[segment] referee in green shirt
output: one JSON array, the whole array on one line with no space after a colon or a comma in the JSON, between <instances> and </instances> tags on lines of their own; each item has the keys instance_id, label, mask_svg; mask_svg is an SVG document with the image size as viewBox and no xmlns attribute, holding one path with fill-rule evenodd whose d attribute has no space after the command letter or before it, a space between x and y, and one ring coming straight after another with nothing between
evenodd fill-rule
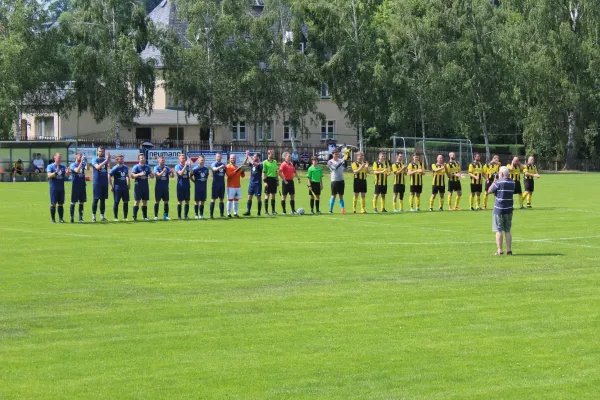
<instances>
[{"instance_id":1,"label":"referee in green shirt","mask_svg":"<svg viewBox=\"0 0 600 400\"><path fill-rule=\"evenodd\" d=\"M314 210L315 204L316 202L316 206L317 214L321 214L319 209L320 205L320 196L323 186L323 171L319 163L318 157L314 156L312 158L312 164L309 168L307 172L309 190L309 194L311 198L310 202L311 214L315 215Z\"/></svg>"},{"instance_id":2,"label":"referee in green shirt","mask_svg":"<svg viewBox=\"0 0 600 400\"><path fill-rule=\"evenodd\" d=\"M278 177L278 169L277 162L274 158L273 150L267 150L267 159L263 161L263 178L265 193L265 213L268 217L269 213L268 211L269 199L270 199L272 210L272 215L277 215L275 208L276 201L275 196L279 182Z\"/></svg>"}]
</instances>

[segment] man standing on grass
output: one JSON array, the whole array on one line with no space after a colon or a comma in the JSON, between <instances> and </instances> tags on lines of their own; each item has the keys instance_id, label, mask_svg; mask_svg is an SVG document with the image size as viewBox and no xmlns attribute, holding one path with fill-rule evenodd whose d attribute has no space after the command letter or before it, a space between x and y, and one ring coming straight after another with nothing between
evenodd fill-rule
<instances>
[{"instance_id":1,"label":"man standing on grass","mask_svg":"<svg viewBox=\"0 0 600 400\"><path fill-rule=\"evenodd\" d=\"M514 194L519 195L519 200L520 208L523 209L524 197L522 193L521 180L521 174L523 170L523 166L520 163L519 158L515 156L512 161L507 167L509 171L510 177L515 183L515 187Z\"/></svg>"},{"instance_id":2,"label":"man standing on grass","mask_svg":"<svg viewBox=\"0 0 600 400\"><path fill-rule=\"evenodd\" d=\"M277 192L278 180L278 169L277 162L274 158L274 154L272 150L267 150L267 159L263 163L263 177L265 193L265 213L268 217L269 213L269 199L271 206L273 215L277 215L275 208L276 201L275 196Z\"/></svg>"},{"instance_id":3,"label":"man standing on grass","mask_svg":"<svg viewBox=\"0 0 600 400\"><path fill-rule=\"evenodd\" d=\"M54 153L54 163L48 165L46 170L50 188L50 210L52 221L52 223L55 223L55 216L58 207L59 222L64 223L65 222L63 218L64 212L63 206L65 197L64 182L71 172L66 166L61 164L61 153Z\"/></svg>"},{"instance_id":4,"label":"man standing on grass","mask_svg":"<svg viewBox=\"0 0 600 400\"><path fill-rule=\"evenodd\" d=\"M387 193L387 180L392 171L392 169L387 160L384 152L380 152L378 160L373 164L373 173L375 178L375 182L373 202L373 207L374 213L378 213L377 204L378 197L381 196L380 205L381 203L381 211L384 213L388 212L385 208L385 197Z\"/></svg>"},{"instance_id":5,"label":"man standing on grass","mask_svg":"<svg viewBox=\"0 0 600 400\"><path fill-rule=\"evenodd\" d=\"M443 156L441 154L437 156L437 163L432 165L433 176L432 185L432 194L430 198L429 209L430 212L433 212L433 206L436 195L440 194L439 195L439 211L443 211L443 206L445 190L446 165L444 162Z\"/></svg>"},{"instance_id":6,"label":"man standing on grass","mask_svg":"<svg viewBox=\"0 0 600 400\"><path fill-rule=\"evenodd\" d=\"M344 176L343 171L344 173L344 160L339 158L340 153L339 150L335 149L332 154L332 159L329 160L327 164L331 172L331 196L329 208L329 214L333 213L333 209L335 202L336 195L339 199L339 203L341 210L341 214L345 214L344 199L343 200L345 185Z\"/></svg>"},{"instance_id":7,"label":"man standing on grass","mask_svg":"<svg viewBox=\"0 0 600 400\"><path fill-rule=\"evenodd\" d=\"M207 196L207 183L209 175L208 168L204 166L205 158L202 154L198 157L197 164L199 164L192 169L191 179L195 185L195 194L194 199L195 203L194 210L195 219L204 219L204 204L206 200Z\"/></svg>"},{"instance_id":8,"label":"man standing on grass","mask_svg":"<svg viewBox=\"0 0 600 400\"><path fill-rule=\"evenodd\" d=\"M480 205L480 196L482 191L483 169L483 165L480 161L480 157L479 153L474 153L474 160L469 166L468 173L471 178L470 181L471 193L469 198L470 210L473 211L477 210L481 210ZM474 199L475 203L476 208L474 208Z\"/></svg>"},{"instance_id":9,"label":"man standing on grass","mask_svg":"<svg viewBox=\"0 0 600 400\"><path fill-rule=\"evenodd\" d=\"M149 185L148 180L153 176L151 167L146 164L146 159L144 154L140 153L138 156L138 163L132 169L131 177L134 179L134 197L133 216L133 220L136 221L140 203L142 203L142 213L144 221L148 221L147 203L149 199Z\"/></svg>"},{"instance_id":10,"label":"man standing on grass","mask_svg":"<svg viewBox=\"0 0 600 400\"><path fill-rule=\"evenodd\" d=\"M112 168L109 174L113 179L110 182L111 190L114 194L114 200L113 209L115 222L119 221L118 218L118 207L121 200L123 201L123 207L124 221L127 221L128 215L128 204L130 197L129 191L130 185L129 169L124 163L124 159L123 155L117 155L116 158L117 165Z\"/></svg>"},{"instance_id":11,"label":"man standing on grass","mask_svg":"<svg viewBox=\"0 0 600 400\"><path fill-rule=\"evenodd\" d=\"M182 203L185 202L184 213L184 219L188 220L190 195L190 184L191 164L185 154L179 154L179 164L174 168L177 175L177 195L178 205L177 207L178 219L182 220Z\"/></svg>"},{"instance_id":12,"label":"man standing on grass","mask_svg":"<svg viewBox=\"0 0 600 400\"><path fill-rule=\"evenodd\" d=\"M489 189L498 176L498 173L501 163L498 155L494 155L491 161L484 166L484 176L486 180L485 191L483 201L483 209L486 210L487 208L487 203L489 195L488 192Z\"/></svg>"},{"instance_id":13,"label":"man standing on grass","mask_svg":"<svg viewBox=\"0 0 600 400\"><path fill-rule=\"evenodd\" d=\"M503 255L503 231L506 238L506 243L507 255L512 255L512 236L511 232L513 209L513 198L515 187L515 181L509 178L509 169L504 166L499 169L499 179L492 184L488 191L491 194L495 194L496 198L494 206L492 227L496 235L497 250L495 255Z\"/></svg>"},{"instance_id":14,"label":"man standing on grass","mask_svg":"<svg viewBox=\"0 0 600 400\"><path fill-rule=\"evenodd\" d=\"M110 153L106 153L106 157L104 147L98 147L96 157L92 159L93 175L93 191L92 214L92 222L96 222L96 214L98 207L98 201L100 204L100 216L101 222L106 222L105 213L105 203L108 198L108 190L109 184L108 169L110 161Z\"/></svg>"},{"instance_id":15,"label":"man standing on grass","mask_svg":"<svg viewBox=\"0 0 600 400\"><path fill-rule=\"evenodd\" d=\"M410 212L420 211L420 196L422 192L423 182L424 169L418 154L413 154L413 161L408 165L407 172L410 177ZM416 205L416 209L412 208Z\"/></svg>"},{"instance_id":16,"label":"man standing on grass","mask_svg":"<svg viewBox=\"0 0 600 400\"><path fill-rule=\"evenodd\" d=\"M155 191L154 220L158 220L159 205L161 200L163 201L164 210L163 214L163 218L166 222L170 220L169 215L169 178L174 176L173 170L165 165L165 158L161 155L158 159L158 165L154 169L154 175L156 179Z\"/></svg>"},{"instance_id":17,"label":"man standing on grass","mask_svg":"<svg viewBox=\"0 0 600 400\"><path fill-rule=\"evenodd\" d=\"M260 216L262 208L262 186L261 182L263 173L263 164L259 153L254 154L253 158L250 160L250 151L246 151L246 157L244 164L251 168L248 190L247 211L242 215L247 216L251 216L252 201L254 196L256 196L258 204L258 211L257 215Z\"/></svg>"},{"instance_id":18,"label":"man standing on grass","mask_svg":"<svg viewBox=\"0 0 600 400\"><path fill-rule=\"evenodd\" d=\"M361 215L366 213L365 209L367 186L367 176L369 168L369 163L364 160L364 153L360 151L356 153L356 161L352 163L352 168L354 176L353 187L354 191L353 204L353 213L356 213L357 202L360 195Z\"/></svg>"},{"instance_id":19,"label":"man standing on grass","mask_svg":"<svg viewBox=\"0 0 600 400\"><path fill-rule=\"evenodd\" d=\"M537 168L535 164L535 160L533 156L529 156L527 163L523 170L524 174L524 186L525 190L524 197L527 201L527 208L531 208L531 199L534 189L534 178L539 179L540 177Z\"/></svg>"},{"instance_id":20,"label":"man standing on grass","mask_svg":"<svg viewBox=\"0 0 600 400\"><path fill-rule=\"evenodd\" d=\"M214 219L215 200L219 199L219 205L220 217L224 219L224 208L225 186L226 165L222 161L222 153L218 152L216 156L215 162L211 165L211 169L213 173L213 178L211 192L210 214L210 218Z\"/></svg>"},{"instance_id":21,"label":"man standing on grass","mask_svg":"<svg viewBox=\"0 0 600 400\"><path fill-rule=\"evenodd\" d=\"M71 164L70 169L73 174L70 210L70 222L74 223L75 206L79 201L79 216L78 221L83 224L83 216L84 204L87 200L85 173L85 158L81 152L76 152L76 160Z\"/></svg>"},{"instance_id":22,"label":"man standing on grass","mask_svg":"<svg viewBox=\"0 0 600 400\"><path fill-rule=\"evenodd\" d=\"M403 154L399 152L396 156L396 162L392 166L392 170L394 175L393 198L393 211L404 213L403 202L405 190L405 181L407 166L403 162Z\"/></svg>"},{"instance_id":23,"label":"man standing on grass","mask_svg":"<svg viewBox=\"0 0 600 400\"><path fill-rule=\"evenodd\" d=\"M281 165L279 169L279 173L281 177L283 182L282 189L282 198L281 203L284 216L286 213L286 199L289 194L290 197L290 203L292 214L296 216L295 201L294 197L295 193L294 176L297 180L299 184L301 181L297 173L295 166L293 165L290 153L286 152L283 156L284 156L284 160Z\"/></svg>"},{"instance_id":24,"label":"man standing on grass","mask_svg":"<svg viewBox=\"0 0 600 400\"><path fill-rule=\"evenodd\" d=\"M462 189L460 180L463 176L461 173L461 168L460 163L456 161L456 157L454 152L449 152L449 161L446 165L446 171L448 178L448 208L450 211L455 210L460 210L459 205L460 199L462 195ZM453 208L452 201L452 197L453 193L456 193L456 199Z\"/></svg>"},{"instance_id":25,"label":"man standing on grass","mask_svg":"<svg viewBox=\"0 0 600 400\"><path fill-rule=\"evenodd\" d=\"M315 214L314 210L316 204L316 213L320 215L320 197L323 187L323 171L319 164L318 156L312 156L312 164L309 168L307 174L308 183L310 199L311 214Z\"/></svg>"},{"instance_id":26,"label":"man standing on grass","mask_svg":"<svg viewBox=\"0 0 600 400\"><path fill-rule=\"evenodd\" d=\"M241 178L245 176L242 165L238 167L236 164L236 155L231 153L229 163L226 168L227 182L227 195L228 199L227 208L227 214L230 219L233 211L233 217L239 218L238 211L239 201L242 197L241 190Z\"/></svg>"}]
</instances>

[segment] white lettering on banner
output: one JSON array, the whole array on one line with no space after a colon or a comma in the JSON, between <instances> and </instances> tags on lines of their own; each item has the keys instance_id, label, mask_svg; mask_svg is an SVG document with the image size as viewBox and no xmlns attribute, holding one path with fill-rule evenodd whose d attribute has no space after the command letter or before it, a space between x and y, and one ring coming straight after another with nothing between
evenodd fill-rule
<instances>
[{"instance_id":1,"label":"white lettering on banner","mask_svg":"<svg viewBox=\"0 0 600 400\"><path fill-rule=\"evenodd\" d=\"M202 155L205 157L205 166L209 166L216 161L216 153L223 153L223 157L222 162L226 163L226 153L222 151L215 150L211 151L207 150L208 151L191 151L187 153L188 157L192 160L193 163L196 163L199 156Z\"/></svg>"},{"instance_id":2,"label":"white lettering on banner","mask_svg":"<svg viewBox=\"0 0 600 400\"><path fill-rule=\"evenodd\" d=\"M182 153L182 149L175 149L163 150L157 149L159 150L148 150L148 165L153 166L158 165L158 158L162 156L165 158L165 165L170 166L175 165L179 163L178 156Z\"/></svg>"}]
</instances>

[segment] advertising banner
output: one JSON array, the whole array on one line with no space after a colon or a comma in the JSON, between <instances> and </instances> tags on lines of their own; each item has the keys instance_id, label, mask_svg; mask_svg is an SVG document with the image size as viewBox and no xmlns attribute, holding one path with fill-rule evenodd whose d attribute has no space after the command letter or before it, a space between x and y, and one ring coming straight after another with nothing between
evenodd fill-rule
<instances>
[{"instance_id":1,"label":"advertising banner","mask_svg":"<svg viewBox=\"0 0 600 400\"><path fill-rule=\"evenodd\" d=\"M205 158L205 165L208 166L215 162L215 158L217 153L222 153L223 157L222 162L226 163L227 153L219 150L215 150L211 151L207 150L198 150L196 151L189 151L187 154L188 158L194 163L197 163L198 156L203 155Z\"/></svg>"},{"instance_id":2,"label":"advertising banner","mask_svg":"<svg viewBox=\"0 0 600 400\"><path fill-rule=\"evenodd\" d=\"M134 148L106 148L105 151L106 153L110 153L111 157L111 164L116 164L116 155L123 155L125 164L133 165L138 163L138 154L140 153L140 149ZM93 147L81 147L77 148L71 147L69 149L68 160L70 164L75 161L76 152L81 152L86 158L91 163L92 158L96 157L97 148Z\"/></svg>"},{"instance_id":3,"label":"advertising banner","mask_svg":"<svg viewBox=\"0 0 600 400\"><path fill-rule=\"evenodd\" d=\"M158 158L162 156L165 158L165 164L171 167L179 163L178 156L182 153L182 149L149 149L147 157L148 159L148 163L150 166L154 166L158 165Z\"/></svg>"}]
</instances>

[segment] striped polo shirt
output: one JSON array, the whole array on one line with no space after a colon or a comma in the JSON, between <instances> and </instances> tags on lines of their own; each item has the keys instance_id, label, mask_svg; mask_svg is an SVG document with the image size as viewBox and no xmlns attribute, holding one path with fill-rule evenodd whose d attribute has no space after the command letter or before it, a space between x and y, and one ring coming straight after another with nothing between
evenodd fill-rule
<instances>
[{"instance_id":1,"label":"striped polo shirt","mask_svg":"<svg viewBox=\"0 0 600 400\"><path fill-rule=\"evenodd\" d=\"M502 178L502 179L495 181L490 188L491 192L495 194L496 196L493 213L496 214L509 214L513 213L513 197L515 189L515 181L507 178Z\"/></svg>"}]
</instances>

